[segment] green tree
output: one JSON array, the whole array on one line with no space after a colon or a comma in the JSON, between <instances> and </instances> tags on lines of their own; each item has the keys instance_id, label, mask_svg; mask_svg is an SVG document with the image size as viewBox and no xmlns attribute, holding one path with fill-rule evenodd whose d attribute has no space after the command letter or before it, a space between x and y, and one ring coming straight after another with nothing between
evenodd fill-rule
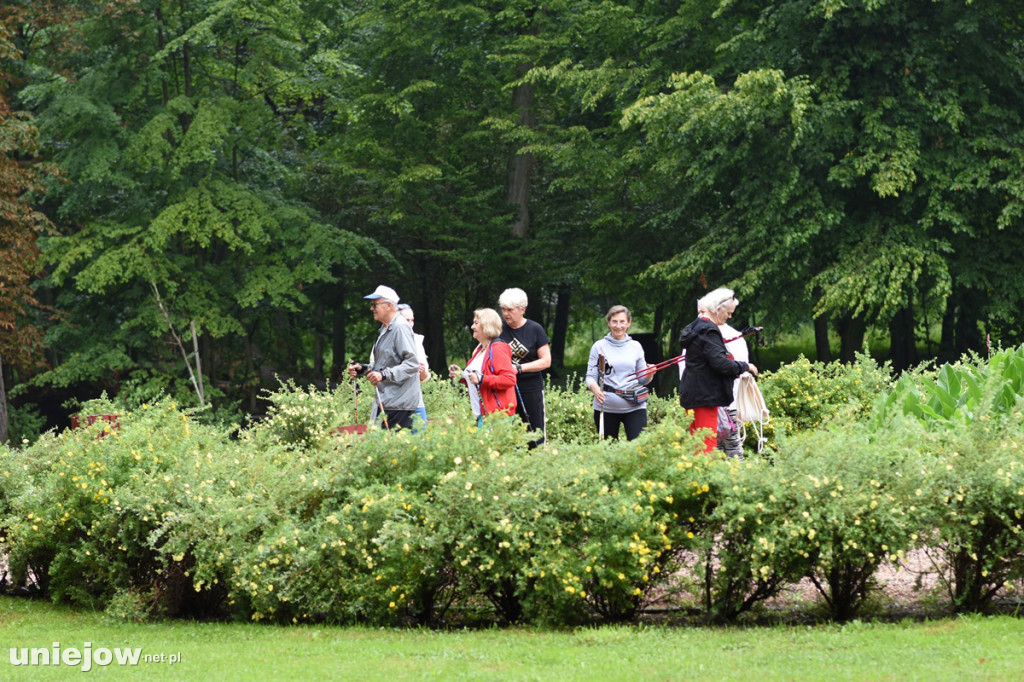
<instances>
[{"instance_id":1,"label":"green tree","mask_svg":"<svg viewBox=\"0 0 1024 682\"><path fill-rule=\"evenodd\" d=\"M981 323L1011 341L1020 333L1006 311L1019 305L1022 291L1009 263L1020 250L1020 128L1021 94L1020 11L1012 2L978 5L954 1L929 3L799 1L686 6L736 30L719 45L714 59L672 79L670 92L639 101L624 120L642 126L656 160L650 168L676 180L671 186L681 195L685 214L704 222L697 240L653 271L660 280L683 285L706 273L757 292L759 306L801 312L805 300L813 304L813 315L836 320L844 331L842 358L859 349L865 325L890 325L903 336L923 320L951 316L968 332L952 341L957 351L976 344ZM996 240L1007 247L979 258L979 252ZM1006 285L997 292L990 285L999 279Z\"/></svg>"},{"instance_id":2,"label":"green tree","mask_svg":"<svg viewBox=\"0 0 1024 682\"><path fill-rule=\"evenodd\" d=\"M155 342L195 326L199 333L194 354L219 385L245 389L250 407L255 405L256 390L268 373L298 374L304 370L310 349L301 319L309 300L306 290L311 284L332 281L337 265L358 266L373 242L325 220L304 201L307 116L322 91L323 70L337 70L336 56L317 52L324 26L294 3L278 0L241 3L192 0L177 2L151 1L145 7L118 3L76 3L82 17L73 26L78 45L61 53L61 61L20 93L36 112L43 136L71 181L51 188L62 233L43 242L58 305L69 313L69 322L50 333L57 366L42 379L61 385L113 376L173 387L184 374L177 348ZM55 32L37 44L38 59L59 41ZM159 292L169 316L158 308L155 292ZM191 391L187 379L180 391Z\"/></svg>"},{"instance_id":3,"label":"green tree","mask_svg":"<svg viewBox=\"0 0 1024 682\"><path fill-rule=\"evenodd\" d=\"M9 424L5 365L27 371L35 366L41 359L42 330L38 314L40 306L32 286L39 270L37 238L49 225L47 218L34 208L28 194L41 189L41 172L48 170L37 162L38 132L30 116L25 112L12 110L8 91L18 69L15 65L21 58L11 28L18 25L18 13L9 11L0 14L0 443L7 442Z\"/></svg>"},{"instance_id":4,"label":"green tree","mask_svg":"<svg viewBox=\"0 0 1024 682\"><path fill-rule=\"evenodd\" d=\"M530 242L516 241L510 229L515 209L507 204L504 189L510 147L485 120L508 120L515 116L506 84L513 78L514 67L496 58L522 16L522 7L481 3L452 6L421 0L386 0L361 3L333 20L327 46L346 55L357 77L335 81L323 123L318 127L321 143L310 159L315 179L312 201L327 216L377 240L395 260L377 259L371 272L346 280L347 297L361 304L356 308L332 302L343 327L353 321L355 354L368 352L373 335L359 295L381 282L392 284L403 298L417 309L417 328L427 336L427 352L434 370L445 371L448 349L463 349L470 340L466 329L473 309L482 305L495 306L498 293L507 286L524 285L516 276L537 266L527 261L517 268L513 263L529 258Z\"/></svg>"},{"instance_id":5,"label":"green tree","mask_svg":"<svg viewBox=\"0 0 1024 682\"><path fill-rule=\"evenodd\" d=\"M633 3L607 3L572 2L534 8L526 28L510 35L509 45L496 57L523 74L507 85L517 96L529 92L530 116L489 120L512 148L529 157L532 175L529 196L530 233L520 248L530 253L526 261L542 274L522 272L524 280L538 280L536 286L556 301L551 334L555 364L560 363L571 300L602 314L609 304L623 302L644 312L662 303L655 288L636 282L636 274L654 262L649 234L640 230L646 207L636 181L637 165L629 152L638 136L623 132L617 123L623 107L647 89L651 73L658 69L645 59L650 54L636 49L649 41L648 26L656 21Z\"/></svg>"}]
</instances>

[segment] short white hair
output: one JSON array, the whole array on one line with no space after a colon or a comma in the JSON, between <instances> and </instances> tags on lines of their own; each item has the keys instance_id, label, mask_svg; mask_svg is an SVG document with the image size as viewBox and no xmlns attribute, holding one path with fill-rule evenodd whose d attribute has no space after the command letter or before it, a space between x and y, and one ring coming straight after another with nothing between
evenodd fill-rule
<instances>
[{"instance_id":1,"label":"short white hair","mask_svg":"<svg viewBox=\"0 0 1024 682\"><path fill-rule=\"evenodd\" d=\"M499 298L499 306L503 308L512 308L519 307L526 308L528 304L528 297L524 290L517 288L510 288L503 291Z\"/></svg>"},{"instance_id":2,"label":"short white hair","mask_svg":"<svg viewBox=\"0 0 1024 682\"><path fill-rule=\"evenodd\" d=\"M724 287L715 289L707 294L698 301L698 311L702 308L711 314L715 314L728 307L731 302L736 298L733 290Z\"/></svg>"}]
</instances>

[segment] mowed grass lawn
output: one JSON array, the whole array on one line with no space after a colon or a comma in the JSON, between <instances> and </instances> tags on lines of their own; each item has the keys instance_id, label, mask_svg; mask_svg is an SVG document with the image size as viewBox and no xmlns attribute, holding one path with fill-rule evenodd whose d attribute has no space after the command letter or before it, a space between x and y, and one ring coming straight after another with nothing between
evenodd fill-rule
<instances>
[{"instance_id":1,"label":"mowed grass lawn","mask_svg":"<svg viewBox=\"0 0 1024 682\"><path fill-rule=\"evenodd\" d=\"M607 627L560 631L514 629L467 631L440 631L182 622L129 624L43 602L0 597L0 679L56 680L84 679L83 675L101 675L104 679L231 680L297 679L380 680L430 679L521 680L1024 680L1024 620L1012 617L970 617L919 623L854 623L843 626L728 628L664 627ZM132 648L155 660L134 665L95 665L87 674L78 666L13 666L10 649L53 648L56 641L62 649L99 649Z\"/></svg>"}]
</instances>

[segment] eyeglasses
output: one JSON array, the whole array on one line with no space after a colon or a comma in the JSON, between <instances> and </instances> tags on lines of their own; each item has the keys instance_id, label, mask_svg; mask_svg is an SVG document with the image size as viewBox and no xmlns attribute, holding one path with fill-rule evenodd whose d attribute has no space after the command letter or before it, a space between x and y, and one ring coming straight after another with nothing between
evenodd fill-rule
<instances>
[{"instance_id":1,"label":"eyeglasses","mask_svg":"<svg viewBox=\"0 0 1024 682\"><path fill-rule=\"evenodd\" d=\"M378 305L387 304L388 302L389 301L379 300L371 304L370 307L372 309L376 308Z\"/></svg>"}]
</instances>

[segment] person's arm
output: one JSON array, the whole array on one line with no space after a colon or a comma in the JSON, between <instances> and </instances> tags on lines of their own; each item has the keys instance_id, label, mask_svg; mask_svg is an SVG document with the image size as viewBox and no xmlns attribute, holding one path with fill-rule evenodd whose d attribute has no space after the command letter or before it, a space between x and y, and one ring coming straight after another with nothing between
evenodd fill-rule
<instances>
[{"instance_id":1,"label":"person's arm","mask_svg":"<svg viewBox=\"0 0 1024 682\"><path fill-rule=\"evenodd\" d=\"M448 370L449 368L449 378L453 380L457 380L465 383L465 380L462 376L462 369L456 364L450 364Z\"/></svg>"},{"instance_id":2,"label":"person's arm","mask_svg":"<svg viewBox=\"0 0 1024 682\"><path fill-rule=\"evenodd\" d=\"M701 340L708 364L718 374L735 377L748 370L748 363L729 359L725 345L720 333L709 332L704 334Z\"/></svg>"},{"instance_id":3,"label":"person's arm","mask_svg":"<svg viewBox=\"0 0 1024 682\"><path fill-rule=\"evenodd\" d=\"M753 376L757 376L757 368L750 363L749 356L745 341L743 339L739 339L736 343L736 351L728 347L731 344L727 344L727 349L732 352L733 358L739 361L747 363L747 369L744 373L752 374ZM739 344L742 344L742 349L739 348Z\"/></svg>"},{"instance_id":4,"label":"person's arm","mask_svg":"<svg viewBox=\"0 0 1024 682\"><path fill-rule=\"evenodd\" d=\"M588 389L592 392L599 403L603 403L605 398L603 387L599 382L598 360L600 353L601 342L599 341L593 344L590 351L585 379Z\"/></svg>"},{"instance_id":5,"label":"person's arm","mask_svg":"<svg viewBox=\"0 0 1024 682\"><path fill-rule=\"evenodd\" d=\"M538 372L550 368L551 364L550 344L544 344L537 349L538 359L524 365L522 371Z\"/></svg>"},{"instance_id":6,"label":"person's arm","mask_svg":"<svg viewBox=\"0 0 1024 682\"><path fill-rule=\"evenodd\" d=\"M414 334L414 338L416 343L417 359L419 363L419 378L421 383L429 380L431 376L423 343L421 335Z\"/></svg>"},{"instance_id":7,"label":"person's arm","mask_svg":"<svg viewBox=\"0 0 1024 682\"><path fill-rule=\"evenodd\" d=\"M465 371L459 368L458 364L453 364L449 366L449 374L450 378L457 380L464 384L469 384ZM479 352L481 352L481 347L478 345L471 355L466 364L467 369L473 362Z\"/></svg>"}]
</instances>

